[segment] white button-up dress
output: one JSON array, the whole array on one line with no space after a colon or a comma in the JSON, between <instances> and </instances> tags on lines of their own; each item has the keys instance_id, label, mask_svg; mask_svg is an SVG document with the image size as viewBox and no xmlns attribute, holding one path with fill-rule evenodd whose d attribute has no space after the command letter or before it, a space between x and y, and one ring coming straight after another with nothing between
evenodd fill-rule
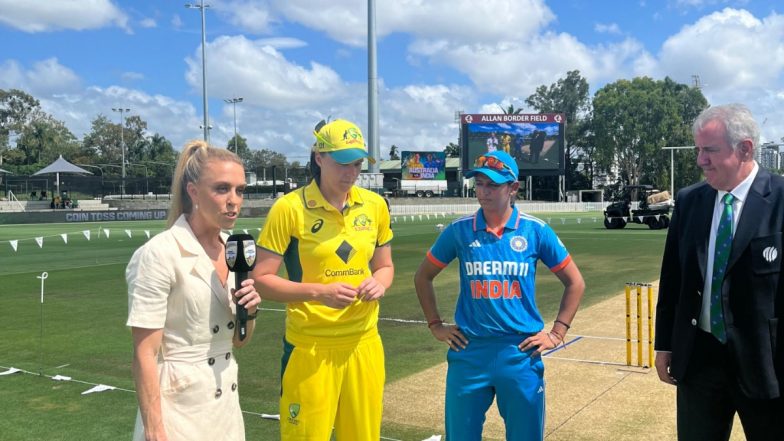
<instances>
[{"instance_id":1,"label":"white button-up dress","mask_svg":"<svg viewBox=\"0 0 784 441\"><path fill-rule=\"evenodd\" d=\"M163 423L170 441L227 440L245 440L244 425L238 397L238 369L232 354L235 306L230 294L235 282L230 275L225 286L218 276L212 263L195 236L185 218L181 216L171 228L155 236L135 252L126 270L129 298L129 311L127 326L149 329L163 329L162 347L159 353L159 375ZM144 440L144 432L141 418L138 412L133 440Z\"/></svg>"}]
</instances>

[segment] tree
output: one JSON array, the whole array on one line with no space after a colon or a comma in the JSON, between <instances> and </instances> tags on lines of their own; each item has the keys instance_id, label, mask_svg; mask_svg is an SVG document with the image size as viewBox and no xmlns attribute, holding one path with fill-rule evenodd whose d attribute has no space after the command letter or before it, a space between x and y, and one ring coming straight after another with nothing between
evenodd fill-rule
<instances>
[{"instance_id":1,"label":"tree","mask_svg":"<svg viewBox=\"0 0 784 441\"><path fill-rule=\"evenodd\" d=\"M20 134L24 128L36 117L43 116L41 111L39 102L35 98L21 90L15 89L6 90L0 89L0 166L4 161L4 157L8 157L10 145L9 144L11 133ZM14 159L13 163L23 162L22 155L18 154L11 154Z\"/></svg>"},{"instance_id":2,"label":"tree","mask_svg":"<svg viewBox=\"0 0 784 441\"><path fill-rule=\"evenodd\" d=\"M566 143L565 148L566 188L571 189L575 181L580 179L576 170L577 161L592 163L592 148L588 147L587 136L590 126L590 107L589 84L580 74L578 70L568 71L566 77L561 79L547 87L543 85L538 87L535 93L528 97L524 102L541 113L564 113L566 117Z\"/></svg>"},{"instance_id":3,"label":"tree","mask_svg":"<svg viewBox=\"0 0 784 441\"><path fill-rule=\"evenodd\" d=\"M275 166L282 168L287 166L286 156L279 152L268 149L251 150L250 158L246 164L246 169L251 170L257 170Z\"/></svg>"},{"instance_id":4,"label":"tree","mask_svg":"<svg viewBox=\"0 0 784 441\"><path fill-rule=\"evenodd\" d=\"M708 105L699 89L676 83L668 78L658 82L646 77L630 80L620 80L605 86L596 93L593 102L593 126L595 137L597 165L609 172L617 166L620 181L624 184L650 183L660 188L669 188L669 152L665 152L661 147L692 144L690 125L700 111ZM691 180L696 168L694 161L680 161L679 162L679 183L686 179Z\"/></svg>"},{"instance_id":5,"label":"tree","mask_svg":"<svg viewBox=\"0 0 784 441\"><path fill-rule=\"evenodd\" d=\"M23 154L23 164L47 164L52 162L62 155L72 161L78 161L83 160L85 156L90 156L85 152L83 152L77 139L62 122L44 114L23 127L17 142L16 149Z\"/></svg>"},{"instance_id":6,"label":"tree","mask_svg":"<svg viewBox=\"0 0 784 441\"><path fill-rule=\"evenodd\" d=\"M238 134L227 141L227 149L231 151L236 153L246 163L251 157L251 153L249 148L247 144L247 139ZM236 139L236 147L235 144L235 137Z\"/></svg>"},{"instance_id":7,"label":"tree","mask_svg":"<svg viewBox=\"0 0 784 441\"><path fill-rule=\"evenodd\" d=\"M446 157L460 157L460 146L452 142L451 142L445 147L444 152Z\"/></svg>"},{"instance_id":8,"label":"tree","mask_svg":"<svg viewBox=\"0 0 784 441\"><path fill-rule=\"evenodd\" d=\"M515 107L511 104L506 108L505 108L499 105L504 114L521 114L523 110L524 109L519 108L515 109Z\"/></svg>"},{"instance_id":9,"label":"tree","mask_svg":"<svg viewBox=\"0 0 784 441\"><path fill-rule=\"evenodd\" d=\"M399 152L399 148L395 145L394 144L390 147L389 154L389 159L392 160L398 160L400 159Z\"/></svg>"}]
</instances>

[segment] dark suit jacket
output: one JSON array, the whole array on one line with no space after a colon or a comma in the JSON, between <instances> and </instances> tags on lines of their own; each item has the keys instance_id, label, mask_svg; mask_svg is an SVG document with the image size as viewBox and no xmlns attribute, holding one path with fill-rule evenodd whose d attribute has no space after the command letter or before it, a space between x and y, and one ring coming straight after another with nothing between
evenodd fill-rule
<instances>
[{"instance_id":1,"label":"dark suit jacket","mask_svg":"<svg viewBox=\"0 0 784 441\"><path fill-rule=\"evenodd\" d=\"M782 241L784 229L784 179L760 169L748 193L735 233L722 291L727 333L727 347L732 364L729 368L736 373L741 389L749 398L770 399L782 396L784 385L784 276ZM704 286L710 229L717 191L704 182L679 191L667 237L662 265L657 308L655 350L672 351L671 374L677 381L684 378L691 358L701 307Z\"/></svg>"}]
</instances>

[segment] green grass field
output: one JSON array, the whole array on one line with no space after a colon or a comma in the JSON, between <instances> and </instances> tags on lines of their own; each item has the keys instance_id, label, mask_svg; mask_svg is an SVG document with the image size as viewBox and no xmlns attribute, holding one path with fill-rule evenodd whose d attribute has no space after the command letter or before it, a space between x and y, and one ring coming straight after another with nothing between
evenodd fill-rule
<instances>
[{"instance_id":1,"label":"green grass field","mask_svg":"<svg viewBox=\"0 0 784 441\"><path fill-rule=\"evenodd\" d=\"M22 225L0 226L0 373L9 366L46 375L64 375L79 381L54 381L46 377L22 374L0 376L0 440L118 440L130 438L137 409L130 367L132 349L130 331L124 326L128 305L123 271L133 251L146 241L144 229L155 235L163 229L163 222L119 222L111 223ZM632 225L623 230L605 231L600 213L558 213L536 215L549 221L576 260L588 285L583 306L594 304L623 290L625 281L648 281L657 279L666 230L652 231L641 225ZM445 347L432 338L425 325L383 319L423 320L413 286L413 274L438 233L434 225L451 220L440 218L398 222L394 226L393 257L396 267L395 283L382 301L380 329L386 350L387 376L389 383L445 361ZM266 310L261 313L252 344L236 352L240 367L241 403L244 410L247 438L257 440L278 440L278 422L259 418L260 413L276 414L284 313ZM546 320L553 320L560 298L559 282L541 266L537 284L537 302ZM435 280L442 316L451 317L457 293L457 267L453 264ZM435 428L383 423L382 436L387 440L421 440L437 432ZM255 236L262 220L241 219L234 231L246 228ZM124 390L80 395L94 384L107 384ZM40 304L41 272L47 272L43 309ZM264 308L283 309L283 305L265 301ZM18 240L18 251L14 251L8 240ZM42 249L36 243L34 237L44 237ZM41 310L45 321L41 339ZM89 242L81 231L91 231ZM107 228L111 236L98 235ZM620 310L616 320L624 320ZM60 235L67 234L67 245Z\"/></svg>"}]
</instances>

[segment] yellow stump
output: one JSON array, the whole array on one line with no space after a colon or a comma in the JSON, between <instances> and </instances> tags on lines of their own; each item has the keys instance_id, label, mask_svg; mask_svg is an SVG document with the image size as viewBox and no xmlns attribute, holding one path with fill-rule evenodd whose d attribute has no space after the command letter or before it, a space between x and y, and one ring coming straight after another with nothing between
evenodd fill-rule
<instances>
[{"instance_id":1,"label":"yellow stump","mask_svg":"<svg viewBox=\"0 0 784 441\"><path fill-rule=\"evenodd\" d=\"M649 366L653 368L654 362L653 337L653 323L652 319L653 315L653 306L652 289L652 285L648 283L647 287L648 315L648 340L649 362Z\"/></svg>"},{"instance_id":2,"label":"yellow stump","mask_svg":"<svg viewBox=\"0 0 784 441\"><path fill-rule=\"evenodd\" d=\"M636 294L637 300L636 304L637 308L637 353L637 365L642 368L643 365L643 342L644 338L642 330L643 330L642 323L642 288L641 284L637 284L636 289Z\"/></svg>"},{"instance_id":3,"label":"yellow stump","mask_svg":"<svg viewBox=\"0 0 784 441\"><path fill-rule=\"evenodd\" d=\"M630 297L631 291L631 284L627 283L625 287L626 309L626 360L627 366L631 366L632 357L631 338L631 301Z\"/></svg>"}]
</instances>

